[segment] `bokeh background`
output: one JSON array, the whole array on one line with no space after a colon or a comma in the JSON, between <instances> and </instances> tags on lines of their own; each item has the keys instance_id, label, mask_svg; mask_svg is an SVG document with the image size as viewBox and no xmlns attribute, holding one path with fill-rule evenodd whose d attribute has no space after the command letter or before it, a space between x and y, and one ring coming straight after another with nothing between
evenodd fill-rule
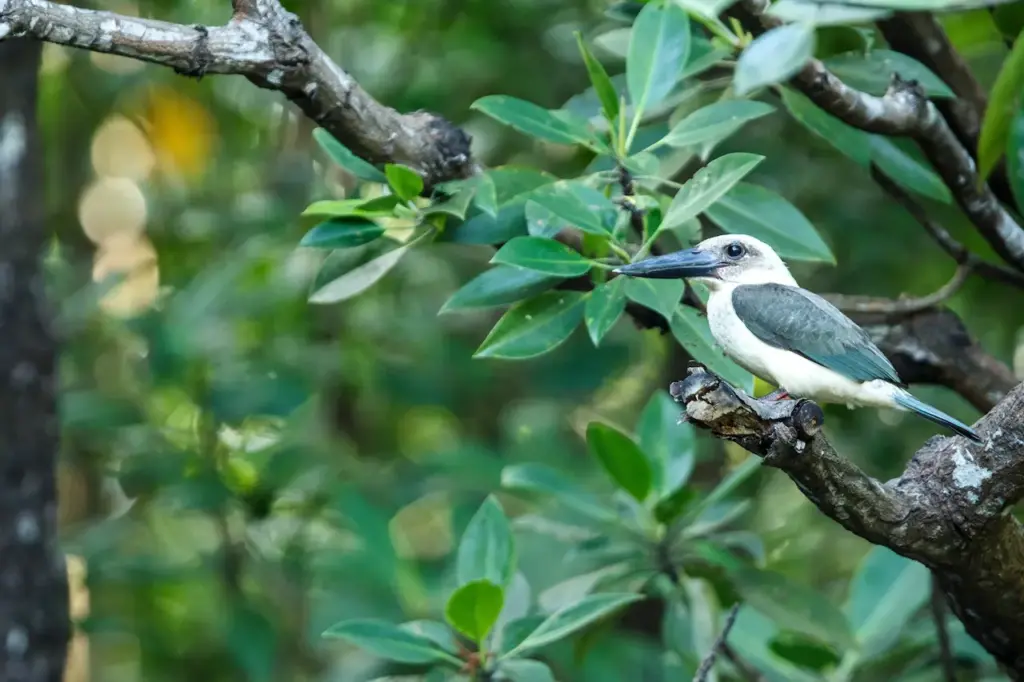
<instances>
[{"instance_id":1,"label":"bokeh background","mask_svg":"<svg viewBox=\"0 0 1024 682\"><path fill-rule=\"evenodd\" d=\"M70 682L147 680L362 680L380 673L370 656L318 634L338 619L366 615L398 621L439 615L458 537L484 496L497 490L504 464L544 461L598 492L609 488L581 437L586 423L598 417L630 429L649 397L683 375L688 359L672 338L637 329L625 316L596 350L581 329L557 351L528 362L505 362L470 358L501 311L437 315L447 296L486 267L489 248L448 244L414 251L374 288L335 307L305 303L323 254L295 248L304 230L296 217L311 200L345 196L353 181L327 162L311 137L313 126L278 96L233 76L191 80L140 62L45 45L40 109L45 135L47 216L56 236L48 262L66 344L63 358L61 520L65 547L72 556L73 607L79 626L66 678ZM565 148L537 143L468 109L481 96L502 92L556 108L588 86L572 31L593 35L610 26L604 0L297 0L287 4L333 57L379 99L402 111L435 110L472 133L476 156L487 165L523 164L569 175L586 164ZM786 196L814 223L837 256L837 265L795 264L796 278L815 291L888 296L929 293L948 280L955 266L864 171L780 113L744 128L718 151L752 151L768 157L750 179ZM750 487L751 504L741 523L763 546L764 564L843 602L848 577L869 546L821 516L781 473L765 469ZM839 451L882 480L898 475L910 453L935 431L929 423L893 414L830 408L827 429ZM1024 374L1021 336L1024 311L1000 285L973 278L949 303L987 350ZM639 672L657 644L641 622L596 648L580 665L558 667L560 681L658 680ZM946 29L987 86L1007 50L986 11L956 15ZM222 23L230 13L226 3L203 0L89 2L94 7L188 23ZM524 531L518 536L522 569L538 591L566 576L556 542ZM702 436L696 481L710 487L745 455ZM978 415L950 391L922 386L920 397L970 422ZM983 255L987 248L952 207L931 207L955 235ZM501 493L500 499L513 517L532 509L524 500Z\"/></svg>"}]
</instances>

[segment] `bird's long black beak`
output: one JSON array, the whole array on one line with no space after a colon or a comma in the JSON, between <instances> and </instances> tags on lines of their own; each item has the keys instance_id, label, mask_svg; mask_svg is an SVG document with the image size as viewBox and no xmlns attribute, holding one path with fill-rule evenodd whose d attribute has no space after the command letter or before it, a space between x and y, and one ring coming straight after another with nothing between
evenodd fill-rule
<instances>
[{"instance_id":1,"label":"bird's long black beak","mask_svg":"<svg viewBox=\"0 0 1024 682\"><path fill-rule=\"evenodd\" d=\"M715 272L723 263L711 253L694 248L668 254L649 258L634 263L625 265L615 269L613 272L633 277L667 279L675 279L713 276Z\"/></svg>"}]
</instances>

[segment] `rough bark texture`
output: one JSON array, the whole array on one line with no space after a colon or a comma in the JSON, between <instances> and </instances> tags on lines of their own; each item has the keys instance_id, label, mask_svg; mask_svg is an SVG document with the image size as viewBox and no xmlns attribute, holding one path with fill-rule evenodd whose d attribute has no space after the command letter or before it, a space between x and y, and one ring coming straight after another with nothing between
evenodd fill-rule
<instances>
[{"instance_id":1,"label":"rough bark texture","mask_svg":"<svg viewBox=\"0 0 1024 682\"><path fill-rule=\"evenodd\" d=\"M913 456L900 478L883 483L869 476L850 461L837 454L822 432L823 413L817 405L807 400L757 401L737 392L716 376L697 366L685 380L671 385L672 396L685 405L688 420L763 457L765 464L783 470L818 509L855 534L924 564L932 570L948 601L969 632L1006 668L1014 679L1024 679L1024 533L1019 523L1004 511L1024 495L1024 384L1017 386L974 427L986 442L976 445L961 437L933 437Z\"/></svg>"},{"instance_id":2,"label":"rough bark texture","mask_svg":"<svg viewBox=\"0 0 1024 682\"><path fill-rule=\"evenodd\" d=\"M7 682L59 682L62 676L69 633L67 583L64 559L57 540L56 464L59 432L56 414L56 343L51 332L41 261L48 235L42 217L41 151L36 123L37 76L42 46L36 42L17 40L0 44L0 192L0 328L4 329L0 353L0 493L0 680Z\"/></svg>"}]
</instances>

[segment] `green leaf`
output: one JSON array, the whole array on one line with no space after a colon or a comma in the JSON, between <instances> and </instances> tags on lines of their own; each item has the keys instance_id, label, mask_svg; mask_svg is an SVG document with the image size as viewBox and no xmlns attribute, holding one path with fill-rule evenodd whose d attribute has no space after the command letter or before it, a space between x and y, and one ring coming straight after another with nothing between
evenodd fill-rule
<instances>
[{"instance_id":1,"label":"green leaf","mask_svg":"<svg viewBox=\"0 0 1024 682\"><path fill-rule=\"evenodd\" d=\"M1006 153L1007 159L1007 170L1008 178L1013 194L1018 206L1024 206L1024 108L1020 108L1014 116L1009 136Z\"/></svg>"},{"instance_id":2,"label":"green leaf","mask_svg":"<svg viewBox=\"0 0 1024 682\"><path fill-rule=\"evenodd\" d=\"M718 200L757 166L765 158L759 155L746 153L732 153L718 157L699 170L679 190L670 205L660 229L672 229L699 215Z\"/></svg>"},{"instance_id":3,"label":"green leaf","mask_svg":"<svg viewBox=\"0 0 1024 682\"><path fill-rule=\"evenodd\" d=\"M489 496L474 515L462 537L457 552L456 573L459 586L472 582L484 580L502 587L507 586L515 569L515 552L512 533L507 519L499 503L493 496Z\"/></svg>"},{"instance_id":4,"label":"green leaf","mask_svg":"<svg viewBox=\"0 0 1024 682\"><path fill-rule=\"evenodd\" d=\"M771 645L778 632L778 626L748 606L744 606L740 610L729 638L730 642L741 656L763 674L768 682L821 682L822 677L806 671L781 658L772 650Z\"/></svg>"},{"instance_id":5,"label":"green leaf","mask_svg":"<svg viewBox=\"0 0 1024 682\"><path fill-rule=\"evenodd\" d=\"M525 215L527 226L527 231L530 236L552 239L562 230L572 227L569 223L555 215L552 211L532 200L527 200L525 206Z\"/></svg>"},{"instance_id":6,"label":"green leaf","mask_svg":"<svg viewBox=\"0 0 1024 682\"><path fill-rule=\"evenodd\" d=\"M556 143L573 145L580 144L597 150L596 139L585 126L556 115L550 111L527 101L503 95L490 95L477 100L471 107L500 122L510 126L530 136Z\"/></svg>"},{"instance_id":7,"label":"green leaf","mask_svg":"<svg viewBox=\"0 0 1024 682\"><path fill-rule=\"evenodd\" d=\"M479 176L473 203L484 212L492 217L496 217L498 208L497 190L494 178L490 173L499 171L501 169L496 169Z\"/></svg>"},{"instance_id":8,"label":"green leaf","mask_svg":"<svg viewBox=\"0 0 1024 682\"><path fill-rule=\"evenodd\" d=\"M593 520L603 523L618 523L618 517L609 509L555 470L540 464L509 465L502 470L501 483L503 488L553 496L564 507L573 510Z\"/></svg>"},{"instance_id":9,"label":"green leaf","mask_svg":"<svg viewBox=\"0 0 1024 682\"><path fill-rule=\"evenodd\" d=\"M465 244L496 244L505 242L517 236L522 236L526 234L526 223L524 211L524 203L520 201L515 201L500 208L494 217L482 212L472 215L464 222L450 229L445 229L441 236L441 241Z\"/></svg>"},{"instance_id":10,"label":"green leaf","mask_svg":"<svg viewBox=\"0 0 1024 682\"><path fill-rule=\"evenodd\" d=\"M325 638L338 638L348 641L381 658L409 664L448 663L460 666L461 661L447 652L431 639L383 621L370 619L360 619L339 622L322 633Z\"/></svg>"},{"instance_id":11,"label":"green leaf","mask_svg":"<svg viewBox=\"0 0 1024 682\"><path fill-rule=\"evenodd\" d=\"M560 181L538 189L530 194L529 200L551 211L554 215L582 231L604 237L609 236L609 232L602 219L602 214L606 214L609 210L614 211L614 205L599 192L578 183Z\"/></svg>"},{"instance_id":12,"label":"green leaf","mask_svg":"<svg viewBox=\"0 0 1024 682\"><path fill-rule=\"evenodd\" d=\"M431 620L416 620L403 623L398 627L424 637L436 643L444 650L457 655L459 651L457 639L451 629L445 623Z\"/></svg>"},{"instance_id":13,"label":"green leaf","mask_svg":"<svg viewBox=\"0 0 1024 682\"><path fill-rule=\"evenodd\" d=\"M793 117L809 130L819 136L838 150L862 166L869 166L872 156L872 149L868 133L852 127L825 112L803 95L788 88L783 88L782 93L783 102Z\"/></svg>"},{"instance_id":14,"label":"green leaf","mask_svg":"<svg viewBox=\"0 0 1024 682\"><path fill-rule=\"evenodd\" d=\"M707 210L706 215L724 231L729 233L750 235L763 241L773 248L781 257L796 260L835 262L833 255L814 227L800 211L781 196L762 186L740 182Z\"/></svg>"},{"instance_id":15,"label":"green leaf","mask_svg":"<svg viewBox=\"0 0 1024 682\"><path fill-rule=\"evenodd\" d=\"M817 27L832 26L842 26L854 24L868 24L890 17L893 11L883 8L861 7L836 3L822 3L804 0L776 0L765 13L789 23L803 22Z\"/></svg>"},{"instance_id":16,"label":"green leaf","mask_svg":"<svg viewBox=\"0 0 1024 682\"><path fill-rule=\"evenodd\" d=\"M582 319L584 300L582 293L567 291L551 291L515 305L501 318L476 351L473 357L507 359L527 359L549 352L565 341Z\"/></svg>"},{"instance_id":17,"label":"green leaf","mask_svg":"<svg viewBox=\"0 0 1024 682\"><path fill-rule=\"evenodd\" d=\"M771 106L763 102L746 100L724 100L701 108L688 115L675 125L661 143L674 147L683 147L708 143L717 143L725 139L737 131L746 123L769 114L776 110Z\"/></svg>"},{"instance_id":18,"label":"green leaf","mask_svg":"<svg viewBox=\"0 0 1024 682\"><path fill-rule=\"evenodd\" d=\"M409 201L420 195L424 188L423 178L411 168L398 164L385 164L385 172L388 182L395 194L405 201Z\"/></svg>"},{"instance_id":19,"label":"green leaf","mask_svg":"<svg viewBox=\"0 0 1024 682\"><path fill-rule=\"evenodd\" d=\"M538 648L562 639L607 616L629 604L643 599L643 595L606 593L590 595L573 605L560 609L547 618L514 649L504 655L510 657L517 653Z\"/></svg>"},{"instance_id":20,"label":"green leaf","mask_svg":"<svg viewBox=\"0 0 1024 682\"><path fill-rule=\"evenodd\" d=\"M676 308L679 304L685 289L685 282L680 279L665 279L627 278L625 284L625 294L629 299L647 307L662 315L667 320L672 317Z\"/></svg>"},{"instance_id":21,"label":"green leaf","mask_svg":"<svg viewBox=\"0 0 1024 682\"><path fill-rule=\"evenodd\" d=\"M873 658L882 654L896 644L902 630L928 599L931 585L929 571L919 563L905 558L884 547L875 546L864 558L851 582L849 597L844 610L855 633L860 655L866 658Z\"/></svg>"},{"instance_id":22,"label":"green leaf","mask_svg":"<svg viewBox=\"0 0 1024 682\"><path fill-rule=\"evenodd\" d=\"M557 682L550 668L545 664L539 661L527 659L516 659L502 662L498 668L502 675L510 682Z\"/></svg>"},{"instance_id":23,"label":"green leaf","mask_svg":"<svg viewBox=\"0 0 1024 682\"><path fill-rule=\"evenodd\" d=\"M387 182L387 177L377 168L358 157L326 130L318 127L313 133L313 137L318 144L333 161L356 177L367 181L383 183Z\"/></svg>"},{"instance_id":24,"label":"green leaf","mask_svg":"<svg viewBox=\"0 0 1024 682\"><path fill-rule=\"evenodd\" d=\"M983 182L997 165L1005 150L1014 116L1019 107L1024 81L1024 34L1020 34L1016 40L1010 53L1004 62L993 86L987 107L984 114L978 144L978 181Z\"/></svg>"},{"instance_id":25,"label":"green leaf","mask_svg":"<svg viewBox=\"0 0 1024 682\"><path fill-rule=\"evenodd\" d=\"M368 289L390 271L408 251L430 233L426 232L418 237L412 238L401 246L385 253L370 261L344 274L323 286L311 295L308 299L310 303L319 304L327 304L339 302L353 297Z\"/></svg>"},{"instance_id":26,"label":"green leaf","mask_svg":"<svg viewBox=\"0 0 1024 682\"><path fill-rule=\"evenodd\" d=\"M638 446L632 439L610 426L597 422L592 422L588 425L586 437L589 449L597 458L614 482L638 501L642 503L650 493L652 476L650 465Z\"/></svg>"},{"instance_id":27,"label":"green leaf","mask_svg":"<svg viewBox=\"0 0 1024 682\"><path fill-rule=\"evenodd\" d=\"M693 358L736 388L752 393L753 387L753 376L725 357L711 335L707 320L691 307L678 306L670 321L670 327L674 337L690 354Z\"/></svg>"},{"instance_id":28,"label":"green leaf","mask_svg":"<svg viewBox=\"0 0 1024 682\"><path fill-rule=\"evenodd\" d=\"M634 110L634 116L638 117L645 111L661 102L674 87L688 59L691 38L689 18L685 11L673 4L664 5L656 2L650 2L643 7L633 24L626 64L627 87Z\"/></svg>"},{"instance_id":29,"label":"green leaf","mask_svg":"<svg viewBox=\"0 0 1024 682\"><path fill-rule=\"evenodd\" d=\"M422 210L422 215L443 214L451 215L460 220L464 220L467 212L476 194L477 188L482 179L477 179L477 183L472 184L468 184L456 190L453 195L441 201L434 202L429 206Z\"/></svg>"},{"instance_id":30,"label":"green leaf","mask_svg":"<svg viewBox=\"0 0 1024 682\"><path fill-rule=\"evenodd\" d=\"M502 588L486 580L479 580L462 585L450 597L446 605L445 614L447 621L458 631L475 642L480 643L486 638L496 621L503 605L504 596Z\"/></svg>"},{"instance_id":31,"label":"green leaf","mask_svg":"<svg viewBox=\"0 0 1024 682\"><path fill-rule=\"evenodd\" d=\"M910 191L947 204L952 202L951 193L944 182L926 163L915 158L901 148L890 138L878 135L871 135L871 157L874 164L899 185Z\"/></svg>"},{"instance_id":32,"label":"green leaf","mask_svg":"<svg viewBox=\"0 0 1024 682\"><path fill-rule=\"evenodd\" d=\"M734 87L737 95L743 96L759 88L784 82L801 70L807 62L813 58L815 43L814 27L800 22L776 27L757 37L741 54L737 62L734 79Z\"/></svg>"},{"instance_id":33,"label":"green leaf","mask_svg":"<svg viewBox=\"0 0 1024 682\"><path fill-rule=\"evenodd\" d=\"M393 215L394 209L399 202L399 198L394 195L385 195L371 199L327 200L314 202L303 211L301 217L326 218L357 217L385 217Z\"/></svg>"},{"instance_id":34,"label":"green leaf","mask_svg":"<svg viewBox=\"0 0 1024 682\"><path fill-rule=\"evenodd\" d=\"M595 347L599 346L602 339L615 324L621 316L625 308L626 301L623 283L627 279L620 277L603 284L597 285L588 297L585 305L584 316L586 326L591 339Z\"/></svg>"},{"instance_id":35,"label":"green leaf","mask_svg":"<svg viewBox=\"0 0 1024 682\"><path fill-rule=\"evenodd\" d=\"M562 243L549 238L526 236L514 238L501 247L491 259L492 263L511 265L561 277L571 277L585 274L592 268L592 262L585 258L581 254Z\"/></svg>"},{"instance_id":36,"label":"green leaf","mask_svg":"<svg viewBox=\"0 0 1024 682\"><path fill-rule=\"evenodd\" d=\"M607 72L602 64L590 51L584 42L581 34L577 30L575 34L580 52L586 66L590 80L600 101L606 119L611 124L616 123L619 113L619 98L615 88Z\"/></svg>"},{"instance_id":37,"label":"green leaf","mask_svg":"<svg viewBox=\"0 0 1024 682\"><path fill-rule=\"evenodd\" d=\"M442 307L438 314L444 314L459 310L486 308L510 304L536 295L550 289L563 279L532 270L506 265L496 265L468 282L451 296Z\"/></svg>"},{"instance_id":38,"label":"green leaf","mask_svg":"<svg viewBox=\"0 0 1024 682\"><path fill-rule=\"evenodd\" d=\"M663 497L674 492L686 484L693 469L696 457L696 434L693 426L688 423L679 424L682 408L664 391L657 391L651 397L640 416L637 431L640 447L654 465L656 483L659 496Z\"/></svg>"},{"instance_id":39,"label":"green leaf","mask_svg":"<svg viewBox=\"0 0 1024 682\"><path fill-rule=\"evenodd\" d=\"M305 234L298 246L325 249L345 248L363 245L375 240L384 234L384 228L366 219L351 217L347 218L336 218L320 224Z\"/></svg>"},{"instance_id":40,"label":"green leaf","mask_svg":"<svg viewBox=\"0 0 1024 682\"><path fill-rule=\"evenodd\" d=\"M852 87L879 96L885 93L892 81L892 74L898 74L904 80L916 80L925 90L928 97L956 97L951 89L927 67L911 57L899 52L882 49L878 49L865 53L861 51L847 52L827 58L823 61L833 74Z\"/></svg>"}]
</instances>

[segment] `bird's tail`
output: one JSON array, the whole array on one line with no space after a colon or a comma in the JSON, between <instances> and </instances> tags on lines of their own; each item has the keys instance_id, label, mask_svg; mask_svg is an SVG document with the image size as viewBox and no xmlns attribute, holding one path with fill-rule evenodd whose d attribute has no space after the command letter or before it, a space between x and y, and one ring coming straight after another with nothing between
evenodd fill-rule
<instances>
[{"instance_id":1,"label":"bird's tail","mask_svg":"<svg viewBox=\"0 0 1024 682\"><path fill-rule=\"evenodd\" d=\"M982 438L971 428L956 419L925 403L905 391L897 391L893 397L898 405L919 415L933 422L944 426L971 440L979 443L983 442Z\"/></svg>"}]
</instances>

